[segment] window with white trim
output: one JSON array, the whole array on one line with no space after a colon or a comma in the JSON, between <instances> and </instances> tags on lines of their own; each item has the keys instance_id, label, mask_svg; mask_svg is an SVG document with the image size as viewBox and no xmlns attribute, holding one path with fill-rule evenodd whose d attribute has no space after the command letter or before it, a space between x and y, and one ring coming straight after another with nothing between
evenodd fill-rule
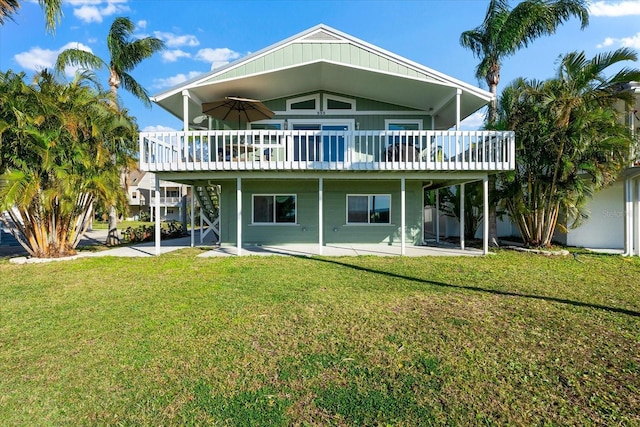
<instances>
[{"instance_id":1,"label":"window with white trim","mask_svg":"<svg viewBox=\"0 0 640 427\"><path fill-rule=\"evenodd\" d=\"M391 202L391 195L387 194L382 194L378 195L347 195L347 224L390 224L391 214L390 210Z\"/></svg>"},{"instance_id":2,"label":"window with white trim","mask_svg":"<svg viewBox=\"0 0 640 427\"><path fill-rule=\"evenodd\" d=\"M395 131L401 131L422 130L423 126L423 121L420 119L385 119L385 126L386 130Z\"/></svg>"},{"instance_id":3,"label":"window with white trim","mask_svg":"<svg viewBox=\"0 0 640 427\"><path fill-rule=\"evenodd\" d=\"M286 102L287 112L312 112L319 111L320 103L320 94L315 94L313 95L305 96L296 98L288 99Z\"/></svg>"},{"instance_id":4,"label":"window with white trim","mask_svg":"<svg viewBox=\"0 0 640 427\"><path fill-rule=\"evenodd\" d=\"M341 97L333 95L325 95L323 99L323 107L324 111L347 112L352 112L356 111L355 100L353 99Z\"/></svg>"},{"instance_id":5,"label":"window with white trim","mask_svg":"<svg viewBox=\"0 0 640 427\"><path fill-rule=\"evenodd\" d=\"M295 224L297 212L296 205L296 195L276 194L255 194L253 197L253 211L252 224Z\"/></svg>"},{"instance_id":6,"label":"window with white trim","mask_svg":"<svg viewBox=\"0 0 640 427\"><path fill-rule=\"evenodd\" d=\"M406 134L410 131L417 131L422 130L422 119L386 119L385 124L386 130L394 132L388 136L388 148L386 154L388 161L406 161L404 160L414 161L420 159L420 151L425 148L421 138L413 134Z\"/></svg>"}]
</instances>

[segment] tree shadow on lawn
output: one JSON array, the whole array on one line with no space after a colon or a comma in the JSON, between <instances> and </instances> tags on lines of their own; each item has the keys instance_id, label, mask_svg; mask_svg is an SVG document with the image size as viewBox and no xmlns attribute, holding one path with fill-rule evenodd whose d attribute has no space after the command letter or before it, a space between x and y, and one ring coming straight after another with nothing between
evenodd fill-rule
<instances>
[{"instance_id":1,"label":"tree shadow on lawn","mask_svg":"<svg viewBox=\"0 0 640 427\"><path fill-rule=\"evenodd\" d=\"M365 272L382 275L394 278L406 280L430 285L455 289L505 296L509 296L540 300L570 305L580 307L592 308L635 317L640 317L640 312L623 308L613 307L597 304L560 298L551 296L527 294L515 292L498 290L472 286L458 285L427 280L409 276L402 275L385 271L376 270L343 262L333 259L314 257L300 257L309 260L333 264Z\"/></svg>"}]
</instances>

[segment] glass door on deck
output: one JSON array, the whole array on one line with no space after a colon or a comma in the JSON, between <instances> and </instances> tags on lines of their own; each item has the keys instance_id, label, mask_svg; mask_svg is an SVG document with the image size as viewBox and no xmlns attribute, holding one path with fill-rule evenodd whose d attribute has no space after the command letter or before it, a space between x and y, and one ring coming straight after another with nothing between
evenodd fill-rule
<instances>
[{"instance_id":1,"label":"glass door on deck","mask_svg":"<svg viewBox=\"0 0 640 427\"><path fill-rule=\"evenodd\" d=\"M314 124L293 124L292 130L326 131L328 133L321 138L313 135L298 135L294 137L294 161L318 161L343 162L345 158L345 139L343 135L331 134L332 130L341 132L349 130L349 126L345 124L332 125L318 123Z\"/></svg>"},{"instance_id":2,"label":"glass door on deck","mask_svg":"<svg viewBox=\"0 0 640 427\"><path fill-rule=\"evenodd\" d=\"M335 161L343 162L345 158L345 140L343 135L330 135L324 135L322 144L323 146L323 157L324 161L336 162ZM322 131L348 131L348 126L346 125L322 125Z\"/></svg>"},{"instance_id":3,"label":"glass door on deck","mask_svg":"<svg viewBox=\"0 0 640 427\"><path fill-rule=\"evenodd\" d=\"M294 144L293 151L294 161L313 161L320 160L320 142L319 138L313 135L305 134L295 135L293 140ZM298 131L317 131L321 130L321 124L294 124L291 129Z\"/></svg>"}]
</instances>

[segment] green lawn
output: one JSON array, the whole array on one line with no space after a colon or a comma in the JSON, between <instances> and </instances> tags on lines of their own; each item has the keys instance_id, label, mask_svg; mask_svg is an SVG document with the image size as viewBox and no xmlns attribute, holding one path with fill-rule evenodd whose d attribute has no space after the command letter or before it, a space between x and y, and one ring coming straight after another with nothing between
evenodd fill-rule
<instances>
[{"instance_id":1,"label":"green lawn","mask_svg":"<svg viewBox=\"0 0 640 427\"><path fill-rule=\"evenodd\" d=\"M355 425L625 425L640 425L640 260L601 255L555 258L507 252L481 258L287 258L283 257L195 258L199 249L188 249L151 259L86 258L74 261L16 266L0 260L0 425Z\"/></svg>"}]
</instances>

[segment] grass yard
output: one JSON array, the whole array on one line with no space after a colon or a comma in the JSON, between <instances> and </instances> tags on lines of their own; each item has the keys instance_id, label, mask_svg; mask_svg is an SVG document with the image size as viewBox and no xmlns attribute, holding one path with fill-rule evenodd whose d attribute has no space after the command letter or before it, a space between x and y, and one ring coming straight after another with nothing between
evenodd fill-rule
<instances>
[{"instance_id":1,"label":"grass yard","mask_svg":"<svg viewBox=\"0 0 640 427\"><path fill-rule=\"evenodd\" d=\"M640 260L601 255L555 258L507 252L481 258L287 258L283 257L195 258L198 249L188 249L153 259L92 258L66 262L15 266L0 260L0 425L291 425L382 426L451 425L640 425Z\"/></svg>"}]
</instances>

